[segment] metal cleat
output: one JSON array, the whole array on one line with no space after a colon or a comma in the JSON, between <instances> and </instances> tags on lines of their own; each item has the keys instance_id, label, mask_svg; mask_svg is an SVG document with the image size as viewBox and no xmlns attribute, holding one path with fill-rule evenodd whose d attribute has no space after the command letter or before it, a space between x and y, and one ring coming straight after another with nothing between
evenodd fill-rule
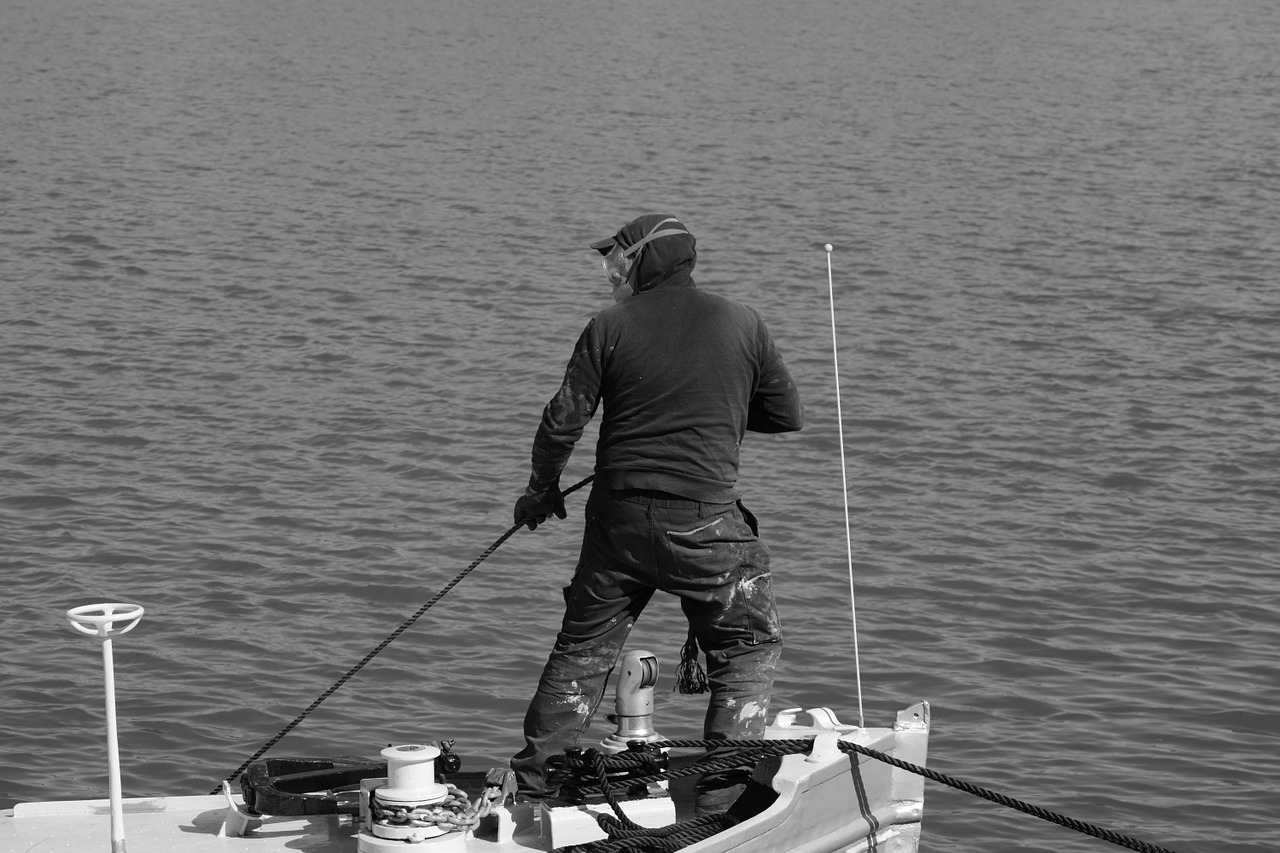
<instances>
[{"instance_id":1,"label":"metal cleat","mask_svg":"<svg viewBox=\"0 0 1280 853\"><path fill-rule=\"evenodd\" d=\"M485 782L486 791L495 791L497 795L493 800L492 807L497 808L505 806L509 800L513 800L517 790L517 784L514 771L508 768L492 768L486 773Z\"/></svg>"}]
</instances>

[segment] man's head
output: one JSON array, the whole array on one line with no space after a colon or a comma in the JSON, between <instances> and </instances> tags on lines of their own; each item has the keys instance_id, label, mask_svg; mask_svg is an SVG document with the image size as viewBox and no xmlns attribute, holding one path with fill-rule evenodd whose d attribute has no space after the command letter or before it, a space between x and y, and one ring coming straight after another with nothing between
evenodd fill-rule
<instances>
[{"instance_id":1,"label":"man's head","mask_svg":"<svg viewBox=\"0 0 1280 853\"><path fill-rule=\"evenodd\" d=\"M624 283L637 292L646 290L677 272L692 270L696 262L695 239L679 220L666 214L646 214L624 225L614 236L591 244L604 258L605 270L615 288L615 299L619 299L618 288Z\"/></svg>"}]
</instances>

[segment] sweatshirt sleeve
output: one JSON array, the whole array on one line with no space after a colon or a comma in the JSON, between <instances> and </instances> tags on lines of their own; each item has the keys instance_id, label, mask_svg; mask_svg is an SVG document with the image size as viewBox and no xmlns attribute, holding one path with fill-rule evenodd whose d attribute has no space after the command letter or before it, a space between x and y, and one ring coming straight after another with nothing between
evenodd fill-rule
<instances>
[{"instance_id":1,"label":"sweatshirt sleeve","mask_svg":"<svg viewBox=\"0 0 1280 853\"><path fill-rule=\"evenodd\" d=\"M775 433L799 431L804 425L804 409L796 386L780 355L766 326L761 320L758 327L758 342L761 361L760 381L749 403L747 429L754 432Z\"/></svg>"},{"instance_id":2,"label":"sweatshirt sleeve","mask_svg":"<svg viewBox=\"0 0 1280 853\"><path fill-rule=\"evenodd\" d=\"M601 347L597 339L595 320L589 323L580 336L567 366L562 384L545 408L532 447L532 471L529 486L532 491L541 492L557 481L585 427L596 411L600 397L602 369L601 364Z\"/></svg>"}]
</instances>

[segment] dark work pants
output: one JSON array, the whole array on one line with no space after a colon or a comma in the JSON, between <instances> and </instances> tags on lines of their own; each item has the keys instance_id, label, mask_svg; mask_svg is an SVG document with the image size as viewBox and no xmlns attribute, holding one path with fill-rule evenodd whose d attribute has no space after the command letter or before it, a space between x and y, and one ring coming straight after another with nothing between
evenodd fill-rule
<instances>
[{"instance_id":1,"label":"dark work pants","mask_svg":"<svg viewBox=\"0 0 1280 853\"><path fill-rule=\"evenodd\" d=\"M521 793L538 798L553 794L541 777L546 759L576 745L597 707L632 626L656 589L676 595L705 655L711 695L704 728L705 739L755 739L763 735L774 670L782 645L766 546L757 537L754 521L739 503L703 503L645 490L610 491L596 488L588 501L581 555L570 585L564 589L566 608L563 623L524 720L526 747L512 759ZM705 777L697 790L699 812L724 810L742 790L740 773Z\"/></svg>"}]
</instances>

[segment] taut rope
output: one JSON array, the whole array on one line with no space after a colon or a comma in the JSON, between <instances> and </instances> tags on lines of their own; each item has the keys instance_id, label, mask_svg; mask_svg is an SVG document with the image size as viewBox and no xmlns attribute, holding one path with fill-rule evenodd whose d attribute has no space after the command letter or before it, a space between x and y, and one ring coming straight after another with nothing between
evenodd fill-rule
<instances>
[{"instance_id":1,"label":"taut rope","mask_svg":"<svg viewBox=\"0 0 1280 853\"><path fill-rule=\"evenodd\" d=\"M1142 853L1177 853L1172 850L1102 827L1069 817L897 758L877 750L847 741L838 741L839 750L846 753L858 753L928 779L1081 833ZM739 749L737 753L697 761L682 768L627 780L628 786L738 767L749 767L764 756L792 754L812 751L813 739L775 740L665 740L646 743L644 748L657 750L694 748ZM619 836L570 848L575 853L621 853L625 851L673 851L722 829L699 819L697 827L688 822L652 830L656 835L648 844L644 833L625 826L626 817L614 806L620 820L599 819L603 829ZM604 770L640 760L634 753L623 752L615 755L601 755L592 770L601 784L581 787L585 793L598 788L610 799L600 785L609 785Z\"/></svg>"},{"instance_id":2,"label":"taut rope","mask_svg":"<svg viewBox=\"0 0 1280 853\"><path fill-rule=\"evenodd\" d=\"M303 711L229 775L225 780L230 782L240 775L250 764L259 758L291 731L327 699L405 631L522 527L524 523L516 523L498 538L478 557L408 618L403 621L395 630L321 694ZM567 495L583 487L593 480L593 474L561 492ZM222 791L221 783L209 793L214 796Z\"/></svg>"}]
</instances>

